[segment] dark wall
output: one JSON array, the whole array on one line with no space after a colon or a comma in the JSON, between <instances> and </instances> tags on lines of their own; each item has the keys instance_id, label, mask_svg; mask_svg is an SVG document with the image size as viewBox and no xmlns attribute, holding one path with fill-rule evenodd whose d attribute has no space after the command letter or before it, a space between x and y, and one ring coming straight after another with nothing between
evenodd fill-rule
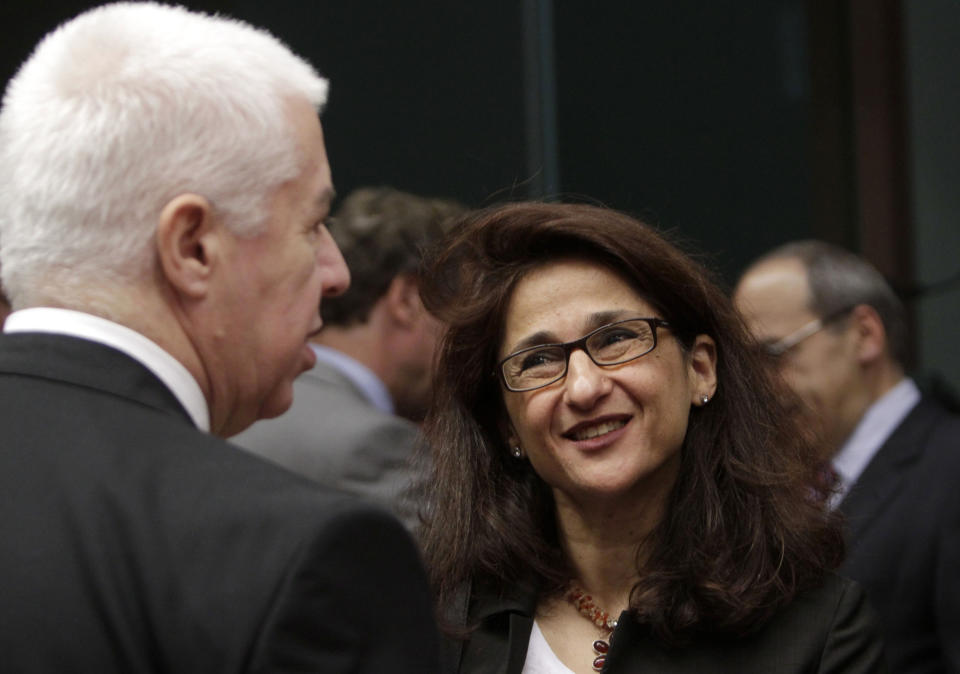
<instances>
[{"instance_id":1,"label":"dark wall","mask_svg":"<svg viewBox=\"0 0 960 674\"><path fill-rule=\"evenodd\" d=\"M805 25L802 2L703 2L683 0L667 3L592 3L582 0L556 2L556 33L562 187L567 191L589 195L609 205L635 212L693 239L729 277L753 257L785 239L809 236L807 137L808 96Z\"/></svg>"},{"instance_id":2,"label":"dark wall","mask_svg":"<svg viewBox=\"0 0 960 674\"><path fill-rule=\"evenodd\" d=\"M782 240L809 235L806 36L802 0L645 3L568 0L553 3L560 190L567 197L591 199L643 216L664 228L675 230L730 278L752 257ZM185 3L194 8L224 12L266 27L317 65L333 84L324 122L335 182L341 194L363 184L391 184L417 193L456 197L472 205L527 196L530 185L525 152L522 0L486 0L474 3L379 0L324 2L235 0ZM5 81L43 33L88 3L49 0L7 2L0 10L4 34L1 75Z\"/></svg>"},{"instance_id":3,"label":"dark wall","mask_svg":"<svg viewBox=\"0 0 960 674\"><path fill-rule=\"evenodd\" d=\"M552 8L554 78L558 191L563 197L600 202L638 215L682 237L731 283L749 260L782 241L815 235L856 249L864 245L857 209L850 43L859 25L846 16L850 3L822 3L815 0L675 0L668 2L557 0L486 0L475 2L372 0L203 0L183 3L200 10L219 11L265 26L318 66L333 84L324 122L335 182L341 194L365 184L389 184L422 194L455 197L473 206L536 194L538 165L527 158L528 144L524 58L524 7ZM907 2L914 151L910 153L919 280L929 282L955 274L955 216L949 179L957 165L949 141L956 128L945 91L955 91L950 77L960 60L950 31L953 0L937 0L937 8L924 12ZM44 33L91 4L74 0L4 0L0 5L0 81L6 81ZM952 296L943 296L937 310L924 313L927 334L954 335ZM939 342L924 349L924 366L949 370L957 387L957 364L944 368L937 353L950 351ZM888 3L858 3L861 19Z\"/></svg>"},{"instance_id":4,"label":"dark wall","mask_svg":"<svg viewBox=\"0 0 960 674\"><path fill-rule=\"evenodd\" d=\"M238 15L271 29L316 64L331 81L331 98L323 118L335 181L340 192L365 184L389 184L418 193L454 196L476 206L522 179L523 147L520 14L515 2L498 0L474 3L398 2L391 0L309 3L288 0L269 3L248 0L235 2Z\"/></svg>"},{"instance_id":5,"label":"dark wall","mask_svg":"<svg viewBox=\"0 0 960 674\"><path fill-rule=\"evenodd\" d=\"M508 0L487 0L479 3L407 2L380 0L329 2L227 0L182 3L196 9L222 12L267 28L316 65L331 81L331 96L323 118L335 184L341 194L363 184L388 184L419 193L455 197L477 206L523 179L523 124L519 8ZM4 25L0 75L6 82L40 37L53 26L92 4L65 0L7 1L0 8L0 25Z\"/></svg>"}]
</instances>

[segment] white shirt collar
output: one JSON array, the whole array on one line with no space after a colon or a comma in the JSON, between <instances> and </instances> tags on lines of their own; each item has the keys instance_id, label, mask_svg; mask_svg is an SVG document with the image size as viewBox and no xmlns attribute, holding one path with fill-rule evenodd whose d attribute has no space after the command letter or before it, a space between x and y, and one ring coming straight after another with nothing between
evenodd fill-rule
<instances>
[{"instance_id":1,"label":"white shirt collar","mask_svg":"<svg viewBox=\"0 0 960 674\"><path fill-rule=\"evenodd\" d=\"M905 378L870 406L838 453L833 458L832 463L840 479L839 489L831 501L831 505L835 506L850 489L885 442L919 401L921 396L917 387L911 379Z\"/></svg>"},{"instance_id":2,"label":"white shirt collar","mask_svg":"<svg viewBox=\"0 0 960 674\"><path fill-rule=\"evenodd\" d=\"M65 335L93 341L116 349L137 360L161 380L181 403L200 430L208 432L210 427L208 405L198 383L181 363L155 343L141 334L124 326L96 316L76 311L57 308L38 307L17 311L9 315L4 325L4 332L39 332Z\"/></svg>"}]
</instances>

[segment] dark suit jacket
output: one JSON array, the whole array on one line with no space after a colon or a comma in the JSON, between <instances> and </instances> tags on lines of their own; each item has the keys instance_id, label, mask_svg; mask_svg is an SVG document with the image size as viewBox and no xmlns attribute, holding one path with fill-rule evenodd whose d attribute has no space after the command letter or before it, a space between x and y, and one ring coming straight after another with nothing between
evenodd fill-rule
<instances>
[{"instance_id":1,"label":"dark suit jacket","mask_svg":"<svg viewBox=\"0 0 960 674\"><path fill-rule=\"evenodd\" d=\"M412 481L413 471L411 459L418 436L418 427L410 421L377 409L349 379L329 363L319 359L313 368L299 377L294 384L294 401L290 410L278 418L260 421L230 441L321 484L357 494L388 507L412 529L417 521L412 502L404 500L404 492Z\"/></svg>"},{"instance_id":2,"label":"dark suit jacket","mask_svg":"<svg viewBox=\"0 0 960 674\"><path fill-rule=\"evenodd\" d=\"M390 516L349 496L324 490L196 429L171 393L145 367L118 351L88 341L52 335L19 334L0 336L0 667L4 672L169 673L309 672L435 672L437 639L425 579L416 550L402 526Z\"/></svg>"},{"instance_id":3,"label":"dark suit jacket","mask_svg":"<svg viewBox=\"0 0 960 674\"><path fill-rule=\"evenodd\" d=\"M701 637L685 647L667 649L645 628L623 614L612 637L611 648L604 672L608 674L635 674L649 672L659 674L876 674L886 672L875 616L865 603L862 589L850 581L830 574L822 587L801 596L780 612L758 633L743 639ZM460 660L452 670L461 674L521 674L533 621L536 594L523 590L514 597L476 596L471 603L468 622L479 621L480 627L460 649L453 643L449 660ZM584 658L593 658L591 644L584 643Z\"/></svg>"},{"instance_id":4,"label":"dark suit jacket","mask_svg":"<svg viewBox=\"0 0 960 674\"><path fill-rule=\"evenodd\" d=\"M880 615L891 670L897 674L960 672L960 418L951 415L931 401L924 399L915 407L883 445L838 508L848 521L848 559L842 572L860 582Z\"/></svg>"}]
</instances>

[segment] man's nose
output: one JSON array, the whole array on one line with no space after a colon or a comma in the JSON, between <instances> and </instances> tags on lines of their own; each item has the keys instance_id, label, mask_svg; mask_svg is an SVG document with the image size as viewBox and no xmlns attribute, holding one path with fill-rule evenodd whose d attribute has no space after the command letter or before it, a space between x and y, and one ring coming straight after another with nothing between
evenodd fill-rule
<instances>
[{"instance_id":1,"label":"man's nose","mask_svg":"<svg viewBox=\"0 0 960 674\"><path fill-rule=\"evenodd\" d=\"M350 285L350 273L342 254L339 248L325 227L321 233L322 239L318 244L317 255L318 264L323 271L323 288L322 293L324 297L334 297L343 294Z\"/></svg>"}]
</instances>

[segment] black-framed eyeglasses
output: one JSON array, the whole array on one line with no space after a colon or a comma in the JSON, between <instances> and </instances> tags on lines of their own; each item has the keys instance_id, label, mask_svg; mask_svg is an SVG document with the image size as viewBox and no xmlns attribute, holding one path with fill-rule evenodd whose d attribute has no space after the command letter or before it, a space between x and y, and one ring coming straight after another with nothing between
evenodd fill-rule
<instances>
[{"instance_id":1,"label":"black-framed eyeglasses","mask_svg":"<svg viewBox=\"0 0 960 674\"><path fill-rule=\"evenodd\" d=\"M633 360L652 352L657 346L657 327L670 327L666 321L658 318L632 318L611 323L600 327L580 338L569 342L538 345L523 349L509 355L498 363L498 372L507 389L514 392L524 392L547 386L561 379L566 375L571 352L576 349L582 349L597 366L613 366Z\"/></svg>"},{"instance_id":2,"label":"black-framed eyeglasses","mask_svg":"<svg viewBox=\"0 0 960 674\"><path fill-rule=\"evenodd\" d=\"M854 306L843 308L824 317L814 319L806 323L788 335L776 340L764 342L761 345L768 355L778 357L782 356L805 340L824 329L829 325L852 311Z\"/></svg>"}]
</instances>

